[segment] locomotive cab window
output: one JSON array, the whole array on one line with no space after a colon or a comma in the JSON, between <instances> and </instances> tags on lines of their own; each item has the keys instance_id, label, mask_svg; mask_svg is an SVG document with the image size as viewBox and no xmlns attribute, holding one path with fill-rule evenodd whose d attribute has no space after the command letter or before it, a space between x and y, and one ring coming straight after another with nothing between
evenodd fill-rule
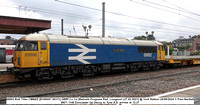
<instances>
[{"instance_id":1,"label":"locomotive cab window","mask_svg":"<svg viewBox=\"0 0 200 105\"><path fill-rule=\"evenodd\" d=\"M37 51L38 49L38 42L32 41L28 41L25 43L25 47L24 50L27 51Z\"/></svg>"},{"instance_id":2,"label":"locomotive cab window","mask_svg":"<svg viewBox=\"0 0 200 105\"><path fill-rule=\"evenodd\" d=\"M45 42L41 42L41 50L46 50L46 43Z\"/></svg>"},{"instance_id":3,"label":"locomotive cab window","mask_svg":"<svg viewBox=\"0 0 200 105\"><path fill-rule=\"evenodd\" d=\"M15 48L16 51L20 51L24 50L24 45L25 41L18 41Z\"/></svg>"}]
</instances>

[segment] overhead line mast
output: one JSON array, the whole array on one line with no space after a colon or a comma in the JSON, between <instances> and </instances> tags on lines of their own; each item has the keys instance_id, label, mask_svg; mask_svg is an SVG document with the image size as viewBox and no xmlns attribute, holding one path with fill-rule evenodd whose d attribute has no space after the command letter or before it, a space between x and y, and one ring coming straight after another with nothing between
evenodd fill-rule
<instances>
[{"instance_id":1,"label":"overhead line mast","mask_svg":"<svg viewBox=\"0 0 200 105\"><path fill-rule=\"evenodd\" d=\"M105 2L103 2L102 5L102 37L105 37Z\"/></svg>"}]
</instances>

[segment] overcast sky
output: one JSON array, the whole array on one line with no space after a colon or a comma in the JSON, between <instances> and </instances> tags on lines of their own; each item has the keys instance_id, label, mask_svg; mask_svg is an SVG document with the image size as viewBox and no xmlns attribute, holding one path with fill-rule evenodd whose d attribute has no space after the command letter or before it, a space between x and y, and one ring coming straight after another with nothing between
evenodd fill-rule
<instances>
[{"instance_id":1,"label":"overcast sky","mask_svg":"<svg viewBox=\"0 0 200 105\"><path fill-rule=\"evenodd\" d=\"M102 36L102 12L98 10L102 10L102 2L106 2L106 36L110 36L124 38L132 38L136 36L145 35L146 30L148 32L154 31L156 39L160 41L171 41L178 38L179 36L183 36L187 38L191 35L196 35L200 34L200 11L199 7L200 1L198 0L57 0L59 1L51 0L0 0L0 15L31 18L39 19L52 20L52 26L50 30L40 32L40 33L61 34L60 29L61 19L64 19L64 34L69 35L85 35L82 25L89 26L87 25L92 25L92 29L89 32L89 36ZM11 37L19 38L22 36L16 35ZM6 36L1 34L0 37L1 38ZM91 7L87 8L81 6ZM78 5L72 5L76 3Z\"/></svg>"}]
</instances>

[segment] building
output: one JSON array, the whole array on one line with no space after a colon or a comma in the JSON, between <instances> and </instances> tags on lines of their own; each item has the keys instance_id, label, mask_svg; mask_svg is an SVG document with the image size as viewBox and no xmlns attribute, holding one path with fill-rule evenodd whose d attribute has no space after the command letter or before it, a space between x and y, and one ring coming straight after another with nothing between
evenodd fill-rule
<instances>
[{"instance_id":1,"label":"building","mask_svg":"<svg viewBox=\"0 0 200 105\"><path fill-rule=\"evenodd\" d=\"M195 38L193 42L192 51L200 51L200 38Z\"/></svg>"},{"instance_id":2,"label":"building","mask_svg":"<svg viewBox=\"0 0 200 105\"><path fill-rule=\"evenodd\" d=\"M0 45L9 45L13 43L13 40L11 39L0 39Z\"/></svg>"},{"instance_id":3,"label":"building","mask_svg":"<svg viewBox=\"0 0 200 105\"><path fill-rule=\"evenodd\" d=\"M17 40L13 38L10 36L6 36L5 39L0 39L0 45L15 45Z\"/></svg>"},{"instance_id":4,"label":"building","mask_svg":"<svg viewBox=\"0 0 200 105\"><path fill-rule=\"evenodd\" d=\"M191 37L187 39L181 36L180 35L179 39L177 39L173 41L172 42L174 48L181 47L189 45L191 46L187 49L185 50L193 52L196 51L200 51L200 38L191 38Z\"/></svg>"}]
</instances>

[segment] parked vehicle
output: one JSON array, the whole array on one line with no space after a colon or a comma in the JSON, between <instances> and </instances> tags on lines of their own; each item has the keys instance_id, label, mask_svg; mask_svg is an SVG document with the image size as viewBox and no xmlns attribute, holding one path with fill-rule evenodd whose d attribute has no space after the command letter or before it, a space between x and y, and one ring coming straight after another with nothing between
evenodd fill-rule
<instances>
[{"instance_id":1,"label":"parked vehicle","mask_svg":"<svg viewBox=\"0 0 200 105\"><path fill-rule=\"evenodd\" d=\"M13 54L15 46L16 45L0 45L0 60L1 64L3 62L12 62Z\"/></svg>"}]
</instances>

